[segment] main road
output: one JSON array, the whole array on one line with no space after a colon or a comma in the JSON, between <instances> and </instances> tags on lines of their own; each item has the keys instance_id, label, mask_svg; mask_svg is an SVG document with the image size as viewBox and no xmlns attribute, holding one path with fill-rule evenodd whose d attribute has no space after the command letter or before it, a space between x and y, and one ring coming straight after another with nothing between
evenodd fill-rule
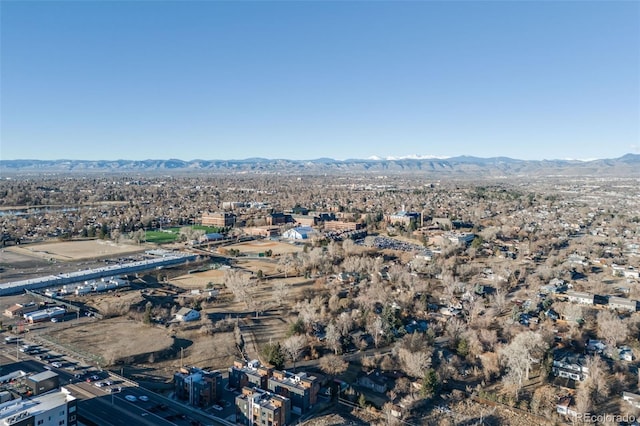
<instances>
[{"instance_id":1,"label":"main road","mask_svg":"<svg viewBox=\"0 0 640 426\"><path fill-rule=\"evenodd\" d=\"M76 378L76 373L41 362L30 355L16 351L16 345L0 345L0 363L3 375L20 369L26 373L37 373L47 370L55 371L59 376L61 385L70 391L72 395L78 399L78 416L85 424L100 426L126 426L135 425L160 426L228 425L230 424L199 411L139 387L136 383L111 374L106 371L93 370L88 372L80 379ZM83 379L96 374L100 379L89 382ZM73 365L60 356L56 356L59 361L63 361L63 366ZM104 383L109 380L111 385L95 386L99 382Z\"/></svg>"}]
</instances>

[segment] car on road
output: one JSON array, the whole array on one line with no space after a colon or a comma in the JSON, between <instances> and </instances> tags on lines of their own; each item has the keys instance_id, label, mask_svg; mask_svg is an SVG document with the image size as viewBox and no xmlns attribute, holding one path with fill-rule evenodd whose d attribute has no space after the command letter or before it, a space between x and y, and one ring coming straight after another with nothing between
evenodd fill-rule
<instances>
[{"instance_id":1,"label":"car on road","mask_svg":"<svg viewBox=\"0 0 640 426\"><path fill-rule=\"evenodd\" d=\"M212 407L214 410L221 411L223 410L223 407L219 405L215 404L213 405L212 406Z\"/></svg>"},{"instance_id":2,"label":"car on road","mask_svg":"<svg viewBox=\"0 0 640 426\"><path fill-rule=\"evenodd\" d=\"M149 401L149 400L148 396L144 395L142 395L138 397L140 400L145 402Z\"/></svg>"},{"instance_id":3,"label":"car on road","mask_svg":"<svg viewBox=\"0 0 640 426\"><path fill-rule=\"evenodd\" d=\"M133 395L125 395L125 399L130 402L135 402L137 401L137 397Z\"/></svg>"}]
</instances>

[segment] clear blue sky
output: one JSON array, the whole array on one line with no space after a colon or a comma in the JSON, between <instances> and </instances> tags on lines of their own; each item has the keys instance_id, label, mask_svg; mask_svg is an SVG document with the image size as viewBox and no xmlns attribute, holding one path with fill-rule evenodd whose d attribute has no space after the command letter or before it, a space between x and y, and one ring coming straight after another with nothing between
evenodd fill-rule
<instances>
[{"instance_id":1,"label":"clear blue sky","mask_svg":"<svg viewBox=\"0 0 640 426\"><path fill-rule=\"evenodd\" d=\"M0 159L238 159L252 157L307 159L330 157L340 159L376 156L435 155L507 156L520 159L611 158L640 150L640 2L634 1L402 1L23 1L0 0L1 104Z\"/></svg>"}]
</instances>

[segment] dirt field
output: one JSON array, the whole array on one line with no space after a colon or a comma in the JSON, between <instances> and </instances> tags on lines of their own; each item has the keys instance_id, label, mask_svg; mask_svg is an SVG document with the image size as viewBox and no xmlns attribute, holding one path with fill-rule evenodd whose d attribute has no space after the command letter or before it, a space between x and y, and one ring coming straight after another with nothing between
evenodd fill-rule
<instances>
[{"instance_id":1,"label":"dirt field","mask_svg":"<svg viewBox=\"0 0 640 426\"><path fill-rule=\"evenodd\" d=\"M135 321L122 318L113 318L94 322L51 332L50 336L55 342L82 354L89 354L98 359L102 359L102 363L111 364L118 360L142 357L148 357L148 354L169 350L173 347L174 340L167 329L150 326Z\"/></svg>"},{"instance_id":2,"label":"dirt field","mask_svg":"<svg viewBox=\"0 0 640 426\"><path fill-rule=\"evenodd\" d=\"M236 249L243 253L259 253L264 252L267 250L271 250L274 255L279 255L289 253L301 252L304 247L284 242L265 240L256 240L223 247L227 250L232 249Z\"/></svg>"},{"instance_id":3,"label":"dirt field","mask_svg":"<svg viewBox=\"0 0 640 426\"><path fill-rule=\"evenodd\" d=\"M99 240L87 240L85 241L79 241L57 242L7 247L4 250L43 259L52 259L62 261L75 261L128 254L142 252L148 248L143 245L125 245Z\"/></svg>"},{"instance_id":4,"label":"dirt field","mask_svg":"<svg viewBox=\"0 0 640 426\"><path fill-rule=\"evenodd\" d=\"M215 285L223 285L223 281L224 269L213 269L205 271L192 273L184 275L171 279L171 284L187 290L196 289L205 289L209 281ZM256 275L260 269L266 278L267 277L280 273L276 270L278 266L276 261L268 259L244 259L237 259L236 267L252 272Z\"/></svg>"}]
</instances>

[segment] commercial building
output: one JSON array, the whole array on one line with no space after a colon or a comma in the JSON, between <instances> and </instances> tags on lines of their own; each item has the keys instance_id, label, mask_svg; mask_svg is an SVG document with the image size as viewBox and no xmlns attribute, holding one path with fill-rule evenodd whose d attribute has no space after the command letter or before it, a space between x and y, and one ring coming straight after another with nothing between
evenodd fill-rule
<instances>
[{"instance_id":1,"label":"commercial building","mask_svg":"<svg viewBox=\"0 0 640 426\"><path fill-rule=\"evenodd\" d=\"M63 425L68 426L77 426L77 400L65 388L61 388L60 391L47 393L47 394L27 399L13 400L0 404L0 424L8 426L59 426Z\"/></svg>"},{"instance_id":2,"label":"commercial building","mask_svg":"<svg viewBox=\"0 0 640 426\"><path fill-rule=\"evenodd\" d=\"M221 399L223 386L221 373L217 371L206 371L194 367L187 369L183 369L174 375L176 398L188 401L189 404L196 407L206 408L212 406L217 400Z\"/></svg>"},{"instance_id":3,"label":"commercial building","mask_svg":"<svg viewBox=\"0 0 640 426\"><path fill-rule=\"evenodd\" d=\"M8 308L4 311L4 315L11 318L18 317L22 317L26 314L35 311L39 309L39 305L33 302L29 303L23 304L16 304Z\"/></svg>"},{"instance_id":4,"label":"commercial building","mask_svg":"<svg viewBox=\"0 0 640 426\"><path fill-rule=\"evenodd\" d=\"M291 403L288 398L259 389L245 387L242 390L242 394L237 396L235 400L236 410L236 423L248 426L282 426L288 424L291 416Z\"/></svg>"}]
</instances>

